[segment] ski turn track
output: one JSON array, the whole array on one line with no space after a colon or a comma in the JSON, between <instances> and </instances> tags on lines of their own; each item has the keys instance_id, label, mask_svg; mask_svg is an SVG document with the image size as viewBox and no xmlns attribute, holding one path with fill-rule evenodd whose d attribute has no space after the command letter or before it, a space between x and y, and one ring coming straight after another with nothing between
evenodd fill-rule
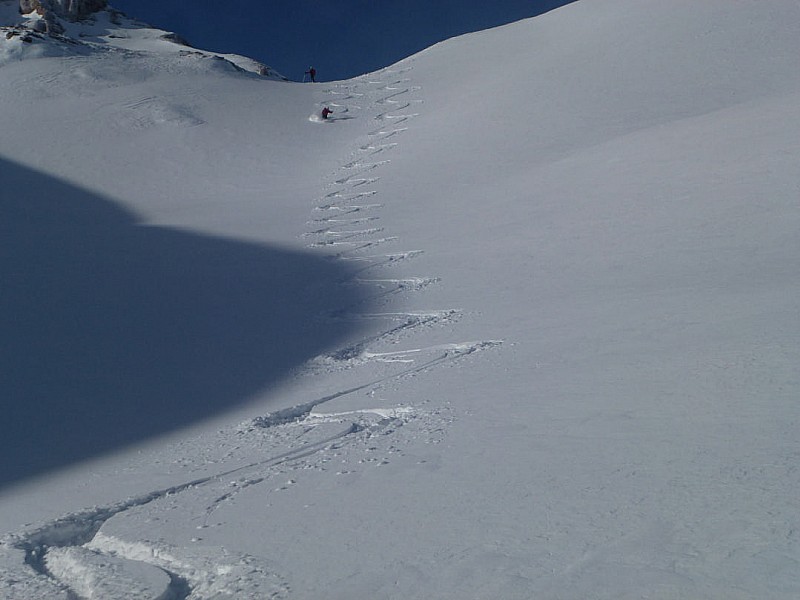
<instances>
[{"instance_id":1,"label":"ski turn track","mask_svg":"<svg viewBox=\"0 0 800 600\"><path fill-rule=\"evenodd\" d=\"M500 342L486 341L442 345L401 352L367 354L364 358L402 365L401 370L354 387L250 420L229 431L220 432L220 443L209 446L226 453L225 458L232 461L234 452L228 447L246 437L257 446L267 445L277 450L263 459L132 497L117 503L68 514L47 523L32 526L0 539L0 593L17 600L145 599L149 600L276 599L289 597L291 589L266 560L219 547L201 545L182 547L148 539L122 539L103 530L108 522L162 504L172 505L191 498L188 506L206 505L202 513L195 515L197 531L215 526L211 519L218 509L252 486L273 484L269 493L280 493L296 483L296 473L309 469L324 471L334 456L343 465L342 452L349 446L353 464L379 466L389 464L388 456L364 456L376 448L372 441L376 436L390 436L405 425L419 420L433 444L447 419L442 408L425 409L406 406L328 413L312 412L327 402L360 392L375 393L381 387L490 348ZM178 447L176 454L197 455L192 446L187 450ZM336 476L355 472L350 468L341 467ZM390 444L389 453L399 451Z\"/></svg>"},{"instance_id":2,"label":"ski turn track","mask_svg":"<svg viewBox=\"0 0 800 600\"><path fill-rule=\"evenodd\" d=\"M316 202L302 237L310 248L327 253L329 259L350 262L354 267L351 278L338 283L343 286L361 286L368 300L319 318L376 323L373 333L309 362L304 377L355 369L366 382L256 418L221 434L217 444L202 443L200 452L223 452L194 468L212 472L177 485L144 493L120 502L68 514L47 523L27 527L0 540L0 596L22 600L82 600L92 598L146 600L274 599L290 597L291 588L269 561L215 546L194 545L181 547L149 539L123 539L106 530L109 523L172 503L206 507L193 516L198 531L215 526L215 514L244 491L262 485L266 494L279 493L295 484L302 469L325 471L332 458L353 466L339 469L335 475L346 475L355 469L389 464L389 455L375 456L375 436L394 436L404 426L416 426L416 436L425 435L436 444L450 419L447 408L411 405L327 413L319 411L326 403L360 393L373 397L380 389L499 345L499 340L461 341L397 350L397 343L421 329L456 323L463 313L457 308L374 311L398 298L415 305L426 289L441 282L440 276L428 274L392 277L386 271L397 265L409 263L425 252L416 248L374 254L377 247L402 243L382 219L384 204L375 185L392 162L391 156L402 149L402 139L410 130L421 88L411 84L411 65L402 67L388 69L330 87L317 107L332 106L341 119L370 119L376 125L354 144ZM237 454L242 437L259 449L270 448L261 460L252 461L252 452ZM198 460L196 447L175 449L189 465ZM251 458L232 468L213 469L213 465L236 464L235 456ZM383 445L389 453L400 451L395 442ZM372 310L360 310L365 302Z\"/></svg>"},{"instance_id":3,"label":"ski turn track","mask_svg":"<svg viewBox=\"0 0 800 600\"><path fill-rule=\"evenodd\" d=\"M387 302L395 296L407 298L442 280L437 275L406 276L397 278L383 277L382 270L402 262L409 261L425 253L419 248L374 255L375 248L399 244L403 241L383 223L381 212L385 205L374 185L379 182L382 172L391 168L392 155L402 150L402 138L409 130L417 113L414 109L423 102L418 96L423 89L412 82L413 58L397 66L349 81L332 85L323 91L324 97L316 106L319 111L326 105L350 119L368 119L375 124L348 152L337 172L331 175L326 191L317 201L303 237L310 248L327 251L330 259L355 262L356 276L341 285L360 285L366 292L366 303L379 304ZM329 318L386 323L383 330L319 358L313 363L333 370L378 361L391 354L370 350L377 344L391 344L418 328L452 323L460 318L462 311L456 307L399 312L362 313L357 305L343 309ZM409 350L406 356L414 356L417 350Z\"/></svg>"}]
</instances>

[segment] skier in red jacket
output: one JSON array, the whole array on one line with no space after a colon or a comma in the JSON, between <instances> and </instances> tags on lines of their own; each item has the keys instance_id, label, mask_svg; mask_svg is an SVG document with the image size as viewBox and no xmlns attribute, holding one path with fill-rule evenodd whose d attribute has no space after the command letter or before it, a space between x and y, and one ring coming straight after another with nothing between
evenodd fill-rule
<instances>
[{"instance_id":1,"label":"skier in red jacket","mask_svg":"<svg viewBox=\"0 0 800 600\"><path fill-rule=\"evenodd\" d=\"M325 120L329 118L327 117L334 112L327 107L324 107L321 113L321 117Z\"/></svg>"}]
</instances>

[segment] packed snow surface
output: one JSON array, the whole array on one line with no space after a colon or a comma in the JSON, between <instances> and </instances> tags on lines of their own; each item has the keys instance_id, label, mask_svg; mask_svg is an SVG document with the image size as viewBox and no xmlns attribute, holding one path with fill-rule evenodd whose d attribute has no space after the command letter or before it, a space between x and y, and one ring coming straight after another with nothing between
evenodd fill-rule
<instances>
[{"instance_id":1,"label":"packed snow surface","mask_svg":"<svg viewBox=\"0 0 800 600\"><path fill-rule=\"evenodd\" d=\"M2 453L0 480L0 596L13 599L137 598L659 599L800 598L800 301L800 5L793 0L583 0L534 19L450 40L377 72L342 82L303 85L277 81L240 57L221 57L167 41L159 31L106 12L56 38L32 34L12 2L0 2L0 222Z\"/></svg>"}]
</instances>

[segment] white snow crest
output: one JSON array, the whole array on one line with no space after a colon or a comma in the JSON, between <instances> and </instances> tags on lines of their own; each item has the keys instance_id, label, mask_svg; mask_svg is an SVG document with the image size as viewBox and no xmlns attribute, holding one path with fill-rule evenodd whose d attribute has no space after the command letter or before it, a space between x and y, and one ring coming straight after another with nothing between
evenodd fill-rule
<instances>
[{"instance_id":1,"label":"white snow crest","mask_svg":"<svg viewBox=\"0 0 800 600\"><path fill-rule=\"evenodd\" d=\"M85 548L110 556L152 565L170 574L173 580L183 581L189 590L188 600L209 600L213 598L272 599L285 598L288 593L288 586L254 557L230 552L222 548L196 546L184 548L156 542L127 541L99 532Z\"/></svg>"},{"instance_id":2,"label":"white snow crest","mask_svg":"<svg viewBox=\"0 0 800 600\"><path fill-rule=\"evenodd\" d=\"M163 570L139 561L126 561L111 557L79 547L54 548L49 551L45 560L46 567L51 574L69 587L77 595L88 600L100 600L112 598L126 598L130 600L165 600L176 597L172 594L172 581L169 575Z\"/></svg>"}]
</instances>

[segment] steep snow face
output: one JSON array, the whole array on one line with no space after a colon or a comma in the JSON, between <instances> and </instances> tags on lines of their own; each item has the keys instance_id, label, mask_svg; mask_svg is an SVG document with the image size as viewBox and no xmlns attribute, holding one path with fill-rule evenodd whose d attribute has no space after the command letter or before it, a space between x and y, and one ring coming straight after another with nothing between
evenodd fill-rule
<instances>
[{"instance_id":1,"label":"steep snow face","mask_svg":"<svg viewBox=\"0 0 800 600\"><path fill-rule=\"evenodd\" d=\"M601 0L581 3L529 20L440 44L419 55L421 60L432 55L445 71L437 76L448 84L432 87L429 98L440 111L424 113L427 118L446 119L458 147L478 130L490 132L513 156L522 145L527 159L554 160L576 149L599 144L635 131L709 113L732 106L797 91L797 77L793 76L798 28L794 20L800 8L779 1L779 9L747 1L694 3L679 1L662 8L649 1L635 3ZM485 168L517 168L518 163L499 159Z\"/></svg>"},{"instance_id":2,"label":"steep snow face","mask_svg":"<svg viewBox=\"0 0 800 600\"><path fill-rule=\"evenodd\" d=\"M125 280L151 310L137 313L148 336L128 336L137 360L112 371L123 384L102 395L80 368L91 343L72 362L49 359L52 387L51 430L33 427L3 454L25 449L14 468L29 473L41 450L124 436L127 422L140 424L135 451L85 453L44 479L5 489L0 584L16 597L125 596L325 598L798 598L798 457L800 189L800 9L796 2L587 0L532 20L448 41L386 69L345 82L305 86L267 81L205 55L125 49L7 63L1 68L0 111L3 205L17 208L6 236L33 258L56 255L81 290ZM100 433L60 407L76 380L101 399L80 414L112 415ZM265 345L292 352L292 360L262 353L263 339L242 347L234 341L265 322L279 333ZM90 243L41 244L24 208L46 197L38 217L58 239ZM27 277L13 257L2 264L16 290L37 289L40 270ZM105 216L86 233L65 236L59 198L83 209L66 213L69 227ZM93 323L96 312L76 302L55 313L69 323ZM13 310L35 325L38 302L22 312L31 294L15 293ZM186 428L167 437L147 420L164 414ZM80 266L93 253L114 257L86 273ZM82 338L114 351L116 335ZM128 278L102 277L116 263ZM59 437L59 422L67 417L74 429ZM169 283L169 299L158 298L159 284Z\"/></svg>"}]
</instances>

